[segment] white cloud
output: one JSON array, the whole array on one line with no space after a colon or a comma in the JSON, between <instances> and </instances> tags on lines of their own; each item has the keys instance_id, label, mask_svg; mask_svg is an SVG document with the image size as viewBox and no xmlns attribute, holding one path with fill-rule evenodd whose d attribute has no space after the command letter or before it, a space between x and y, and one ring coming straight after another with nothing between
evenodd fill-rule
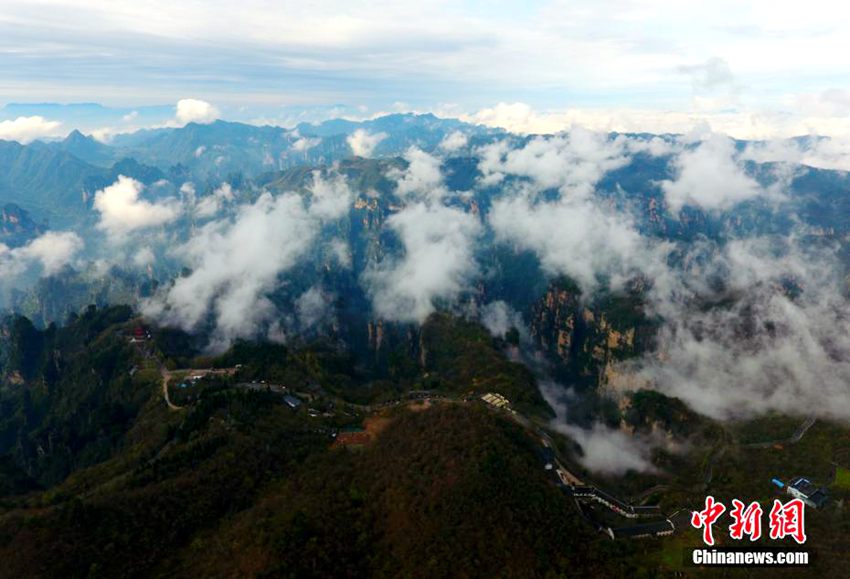
<instances>
[{"instance_id":1,"label":"white cloud","mask_svg":"<svg viewBox=\"0 0 850 579\"><path fill-rule=\"evenodd\" d=\"M302 136L294 141L291 146L291 150L297 152L305 152L321 143L321 139L317 138L311 138Z\"/></svg>"},{"instance_id":2,"label":"white cloud","mask_svg":"<svg viewBox=\"0 0 850 579\"><path fill-rule=\"evenodd\" d=\"M325 292L319 287L312 287L296 299L295 304L295 309L297 314L300 330L306 331L314 328L322 322L331 318L333 309L332 304L333 296Z\"/></svg>"},{"instance_id":3,"label":"white cloud","mask_svg":"<svg viewBox=\"0 0 850 579\"><path fill-rule=\"evenodd\" d=\"M173 285L143 306L144 314L190 331L198 331L211 315L214 326L211 348L224 349L233 339L255 337L261 325L273 317L276 310L265 294L276 287L279 274L293 266L309 249L316 234L316 227L301 199L293 194L276 198L264 193L254 204L242 207L234 220L225 219L207 224L175 252L192 270L192 274L177 279Z\"/></svg>"},{"instance_id":4,"label":"white cloud","mask_svg":"<svg viewBox=\"0 0 850 579\"><path fill-rule=\"evenodd\" d=\"M285 338L284 327L277 318L279 313L267 295L279 285L279 276L293 267L315 246L322 223L340 218L350 203L350 191L342 179L324 180L316 173L308 196L289 193L276 197L264 192L254 203L240 206L234 216L209 222L202 227L183 245L174 250L174 256L184 261L191 270L191 274L177 279L174 284L143 304L144 313L165 323L190 331L211 327L210 349L217 351L227 348L236 338L252 338L262 334L271 339L281 340ZM309 303L302 303L305 322Z\"/></svg>"},{"instance_id":5,"label":"white cloud","mask_svg":"<svg viewBox=\"0 0 850 579\"><path fill-rule=\"evenodd\" d=\"M204 124L213 122L219 117L220 113L217 108L208 102L202 100L189 98L177 101L175 119L181 126L192 122Z\"/></svg>"},{"instance_id":6,"label":"white cloud","mask_svg":"<svg viewBox=\"0 0 850 579\"><path fill-rule=\"evenodd\" d=\"M402 197L414 195L421 197L426 197L436 201L443 197L447 192L443 182L443 176L441 170L441 160L423 151L417 147L411 147L402 155L409 165L404 170L392 169L387 176L397 181L396 194Z\"/></svg>"},{"instance_id":7,"label":"white cloud","mask_svg":"<svg viewBox=\"0 0 850 579\"><path fill-rule=\"evenodd\" d=\"M407 207L387 220L387 226L398 234L404 247L404 255L400 259L382 263L375 268L364 273L363 280L371 296L375 312L384 319L417 322L421 322L434 311L438 300L455 301L479 272L474 259L475 240L481 233L481 225L477 218L460 210L437 204L416 203Z\"/></svg>"},{"instance_id":8,"label":"white cloud","mask_svg":"<svg viewBox=\"0 0 850 579\"><path fill-rule=\"evenodd\" d=\"M151 265L155 262L155 255L153 251L150 247L141 247L132 257L132 263L139 268L145 268Z\"/></svg>"},{"instance_id":9,"label":"white cloud","mask_svg":"<svg viewBox=\"0 0 850 579\"><path fill-rule=\"evenodd\" d=\"M739 104L740 96L743 88L731 70L729 63L723 58L713 57L700 64L678 66L677 71L690 76L692 85L693 97L693 108L699 111L704 110L709 112L726 109L732 109Z\"/></svg>"},{"instance_id":10,"label":"white cloud","mask_svg":"<svg viewBox=\"0 0 850 579\"><path fill-rule=\"evenodd\" d=\"M63 123L56 121L49 120L39 116L35 116L25 117L21 116L13 120L6 120L0 121L0 140L12 140L24 143L40 138L61 136L60 129Z\"/></svg>"},{"instance_id":11,"label":"white cloud","mask_svg":"<svg viewBox=\"0 0 850 579\"><path fill-rule=\"evenodd\" d=\"M348 136L346 140L354 155L362 157L371 157L378 144L388 136L384 133L370 133L364 129L358 129Z\"/></svg>"},{"instance_id":12,"label":"white cloud","mask_svg":"<svg viewBox=\"0 0 850 579\"><path fill-rule=\"evenodd\" d=\"M449 153L456 152L467 146L469 140L466 134L460 131L454 131L454 132L447 134L440 143L439 148Z\"/></svg>"},{"instance_id":13,"label":"white cloud","mask_svg":"<svg viewBox=\"0 0 850 579\"><path fill-rule=\"evenodd\" d=\"M541 392L551 407L555 410L556 418L552 420L551 425L554 429L570 437L581 447L582 453L578 460L587 468L593 471L605 474L622 475L629 471L644 472L657 472L651 461L651 452L657 441L642 436L632 435L596 422L589 428L583 428L568 422L567 415L567 401L575 395L573 391L547 380L542 380L539 385Z\"/></svg>"},{"instance_id":14,"label":"white cloud","mask_svg":"<svg viewBox=\"0 0 850 579\"><path fill-rule=\"evenodd\" d=\"M196 216L200 218L209 218L221 211L225 204L233 201L234 197L233 191L231 185L225 182L210 194L197 201L194 211ZM194 187L190 192L194 194ZM188 190L183 193L190 193Z\"/></svg>"},{"instance_id":15,"label":"white cloud","mask_svg":"<svg viewBox=\"0 0 850 579\"><path fill-rule=\"evenodd\" d=\"M693 149L681 152L673 163L677 173L674 180L661 183L670 210L676 214L684 205L693 205L708 210L726 210L741 202L754 198L764 193L758 183L746 174L743 167L736 157L734 142L727 137L712 134Z\"/></svg>"},{"instance_id":16,"label":"white cloud","mask_svg":"<svg viewBox=\"0 0 850 579\"><path fill-rule=\"evenodd\" d=\"M552 425L559 431L567 435L580 445L583 453L579 460L587 468L592 471L605 474L622 475L629 471L655 473L657 469L651 464L651 446L631 434L596 423L590 429L584 429L576 426L556 423Z\"/></svg>"},{"instance_id":17,"label":"white cloud","mask_svg":"<svg viewBox=\"0 0 850 579\"><path fill-rule=\"evenodd\" d=\"M12 249L0 242L0 277L5 283L13 280L34 265L39 265L43 276L52 275L71 263L72 258L84 248L84 241L74 232L61 231L57 232L48 232L30 241L27 245Z\"/></svg>"},{"instance_id":18,"label":"white cloud","mask_svg":"<svg viewBox=\"0 0 850 579\"><path fill-rule=\"evenodd\" d=\"M665 320L658 337L658 350L636 362L623 363L624 375L635 371L636 383L680 398L697 411L719 419L744 418L773 411L794 415L813 415L844 420L850 417L850 395L845 386L850 378L850 321L845 313L848 304L843 294L845 285L835 248L807 248L794 236L786 238L757 238L730 241L721 247L711 244L692 246L683 262L690 266L670 272L671 279L651 295L650 306Z\"/></svg>"},{"instance_id":19,"label":"white cloud","mask_svg":"<svg viewBox=\"0 0 850 579\"><path fill-rule=\"evenodd\" d=\"M843 149L835 139L754 144L739 155L730 139L709 133L704 140L673 144L627 141L619 148L607 143L577 157L588 162L572 161L574 149L562 142L543 146L561 138L535 139L515 150L505 143L482 150L485 175L510 174L526 177L529 183L493 203L488 219L497 240L534 252L549 275L566 274L578 283L587 296L601 286L616 288L638 274L649 282L646 314L662 321L657 350L615 369L615 375L630 378L612 388L653 388L681 399L698 411L716 418L749 417L771 411L846 419L850 414L850 394L843 385L850 381L850 320L847 316L846 283L837 247L807 245L806 236L796 233L777 238L703 240L676 245L641 235L629 216L606 204L593 191L596 182L620 156L652 145L666 152L680 151L673 161L678 173L675 180L662 184L674 209L687 202L710 210L727 211L743 200L762 194L773 202L765 211L789 211L786 179L764 190L744 172L742 160L794 162L833 151L838 160ZM587 450L584 462L589 468L616 471L648 468L647 444L639 444L643 454L630 447L629 435L597 425L589 430L564 425L562 429ZM544 201L536 194L541 188L558 186L562 192L559 200ZM499 332L505 328L504 319L496 314L491 323ZM535 142L530 154L518 154Z\"/></svg>"},{"instance_id":20,"label":"white cloud","mask_svg":"<svg viewBox=\"0 0 850 579\"><path fill-rule=\"evenodd\" d=\"M273 7L263 0L246 0L237 6L216 0L205 3L158 3L155 17L131 1L45 0L36 5L22 0L8 0L0 31L9 70L15 72L2 88L5 101L15 97L35 99L62 92L68 99L91 100L105 93L118 69L134 81L112 98L134 101L181 97L187 85L203 83L207 90L255 106L284 103L300 105L306 100L329 102L356 99L387 110L393 101L432 98L436 102L464 99L463 107L479 107L503 95L523 95L537 106L561 106L557 99L606 104L610 108L690 115L694 83L680 71L699 72L698 87L716 87L730 69L744 88L737 111L738 127L747 127L745 118L794 111L794 96L813 85L842 89L847 82L840 73L850 66L843 23L849 10L826 0L807 3L805 11L791 1L752 0L744 5L729 0L681 2L674 6L653 0L552 1L529 4L511 0L483 13L465 3L435 5L408 0L305 3L299 6ZM87 70L85 78L55 77L42 72L60 56L74 70ZM173 70L191 71L191 78L176 84ZM826 112L841 110L840 99L828 97ZM25 30L27 42L19 41Z\"/></svg>"},{"instance_id":21,"label":"white cloud","mask_svg":"<svg viewBox=\"0 0 850 579\"><path fill-rule=\"evenodd\" d=\"M736 107L730 110L725 103L704 98L694 98L692 104L674 109L652 109L626 105L604 108L577 108L537 110L525 103L502 103L470 113L454 110L449 112L466 121L504 129L521 134L554 134L579 126L591 131L629 133L686 134L707 127L714 132L739 139L773 139L809 135L850 137L850 116L831 114L822 107L812 107L807 103L816 101L797 96L791 107L771 110Z\"/></svg>"},{"instance_id":22,"label":"white cloud","mask_svg":"<svg viewBox=\"0 0 850 579\"><path fill-rule=\"evenodd\" d=\"M501 102L492 107L482 109L470 115L462 115L463 119L473 123L494 127L502 128L512 132L523 134L534 133L542 134L559 132L568 128L572 123L568 116L563 114L542 114L535 112L531 106L525 103L507 103Z\"/></svg>"},{"instance_id":23,"label":"white cloud","mask_svg":"<svg viewBox=\"0 0 850 579\"><path fill-rule=\"evenodd\" d=\"M179 204L176 200L170 199L158 202L151 202L140 199L140 195L145 189L143 184L131 178L121 175L115 183L95 193L94 207L100 214L100 219L97 226L113 237L118 238L137 230L162 225L172 221L177 218L180 212Z\"/></svg>"},{"instance_id":24,"label":"white cloud","mask_svg":"<svg viewBox=\"0 0 850 579\"><path fill-rule=\"evenodd\" d=\"M694 65L681 65L677 70L692 77L692 82L696 91L712 91L720 87L726 87L732 85L736 85L737 81L732 73L727 61L721 58L713 57L700 64Z\"/></svg>"},{"instance_id":25,"label":"white cloud","mask_svg":"<svg viewBox=\"0 0 850 579\"><path fill-rule=\"evenodd\" d=\"M72 257L81 250L84 244L81 238L75 232L48 232L33 240L21 250L21 255L26 258L37 260L42 266L45 275L53 274L69 263Z\"/></svg>"},{"instance_id":26,"label":"white cloud","mask_svg":"<svg viewBox=\"0 0 850 579\"><path fill-rule=\"evenodd\" d=\"M595 185L606 172L624 166L628 161L626 150L627 139L620 137L612 140L603 134L575 127L569 133L548 137L535 137L520 147L512 147L508 141L499 141L479 149L480 160L478 167L482 174L483 183L489 185L501 182L506 175L523 177L539 188L560 188L562 192L580 196L585 196L591 193Z\"/></svg>"},{"instance_id":27,"label":"white cloud","mask_svg":"<svg viewBox=\"0 0 850 579\"><path fill-rule=\"evenodd\" d=\"M786 139L749 143L741 155L741 159L764 163L776 162L791 164L800 164L812 167L824 169L850 171L850 138L814 138L810 139L804 144L797 140Z\"/></svg>"},{"instance_id":28,"label":"white cloud","mask_svg":"<svg viewBox=\"0 0 850 579\"><path fill-rule=\"evenodd\" d=\"M311 213L323 219L332 220L343 216L351 205L353 195L345 178L339 174L328 178L323 178L321 172L314 170L312 183L309 188L311 195Z\"/></svg>"},{"instance_id":29,"label":"white cloud","mask_svg":"<svg viewBox=\"0 0 850 579\"><path fill-rule=\"evenodd\" d=\"M193 205L196 201L196 188L193 182L184 182L181 186L179 190L182 202L188 205Z\"/></svg>"},{"instance_id":30,"label":"white cloud","mask_svg":"<svg viewBox=\"0 0 850 579\"><path fill-rule=\"evenodd\" d=\"M337 263L344 268L349 269L352 267L352 257L350 247L345 241L338 239L333 239L329 244L329 248L332 256L336 259Z\"/></svg>"},{"instance_id":31,"label":"white cloud","mask_svg":"<svg viewBox=\"0 0 850 579\"><path fill-rule=\"evenodd\" d=\"M656 247L640 235L630 217L604 205L595 195L596 184L608 172L626 165L632 151L666 148L655 143L618 137L612 139L600 133L574 128L571 132L551 137L535 137L518 147L511 147L508 141L500 141L480 149L479 169L485 185L501 182L507 175L524 178L527 185L516 194L496 199L487 218L497 240L537 254L545 271L551 275L569 275L589 294L601 284L617 286L637 273L658 269L667 247ZM538 200L536 195L541 189L559 189L560 199L549 201Z\"/></svg>"},{"instance_id":32,"label":"white cloud","mask_svg":"<svg viewBox=\"0 0 850 579\"><path fill-rule=\"evenodd\" d=\"M507 332L513 328L517 329L521 334L525 334L525 326L521 314L513 309L509 304L502 300L498 300L487 304L480 309L479 318L481 322L494 337L504 337Z\"/></svg>"},{"instance_id":33,"label":"white cloud","mask_svg":"<svg viewBox=\"0 0 850 579\"><path fill-rule=\"evenodd\" d=\"M540 259L542 267L552 276L563 274L572 277L587 294L594 292L600 285L618 287L634 274L656 269L664 256L663 246L656 248L638 233L630 219L624 215L604 209L592 200L567 198L560 201L532 203L524 196L495 201L488 217L498 241L509 243L518 248L535 252Z\"/></svg>"}]
</instances>

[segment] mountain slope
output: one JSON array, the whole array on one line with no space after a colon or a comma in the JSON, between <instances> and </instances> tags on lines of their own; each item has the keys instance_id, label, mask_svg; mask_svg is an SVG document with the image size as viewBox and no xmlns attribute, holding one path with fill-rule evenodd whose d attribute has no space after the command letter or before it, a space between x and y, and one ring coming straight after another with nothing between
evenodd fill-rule
<instances>
[{"instance_id":1,"label":"mountain slope","mask_svg":"<svg viewBox=\"0 0 850 579\"><path fill-rule=\"evenodd\" d=\"M191 338L154 327L151 341L128 342L138 324L124 307L99 311L91 309L64 328L37 331L22 318L12 319L4 352L4 415L1 464L5 496L0 497L0 577L275 576L415 576L502 574L509 576L539 576L580 566L597 575L628 569L628 563L613 563L605 553L624 548L583 533L578 513L540 465L536 438L505 415L496 414L465 391L495 391L520 398L523 387L538 395L534 381L509 385L502 376L509 365L494 342L476 340L485 333L444 317L431 326L423 339L478 353L464 360L430 346L424 355L411 350L409 366L428 360L415 376L393 384L371 378L367 369L349 364L346 354L319 344L299 348L243 343L220 359L192 359ZM164 365L237 364L237 377L206 378L188 390L174 387L172 397L183 409L170 411L163 402L160 370ZM256 376L289 385L305 404L293 411L275 393L238 385ZM389 387L400 393L420 390L424 384L446 394L431 401L375 405ZM344 402L344 381L373 383L367 405ZM369 434L359 448L334 443L334 433L363 426ZM477 350L462 345L469 338L478 343ZM49 488L41 493L31 474ZM500 557L481 557L495 548Z\"/></svg>"},{"instance_id":2,"label":"mountain slope","mask_svg":"<svg viewBox=\"0 0 850 579\"><path fill-rule=\"evenodd\" d=\"M14 203L8 203L0 207L0 243L10 247L16 247L24 245L28 242L42 234L46 229L43 224L37 224L31 217L29 213Z\"/></svg>"},{"instance_id":3,"label":"mountain slope","mask_svg":"<svg viewBox=\"0 0 850 579\"><path fill-rule=\"evenodd\" d=\"M83 135L80 131L75 129L63 140L52 144L52 147L58 150L64 151L88 163L99 165L105 165L110 164L113 160L116 152L109 146L99 142L92 137Z\"/></svg>"},{"instance_id":4,"label":"mountain slope","mask_svg":"<svg viewBox=\"0 0 850 579\"><path fill-rule=\"evenodd\" d=\"M49 218L53 227L65 223L69 215L77 214L85 209L85 200L84 193L87 180L100 174L102 170L81 160L66 151L57 150L38 142L25 146L15 142L0 141L0 197L6 202L16 203L34 215Z\"/></svg>"},{"instance_id":5,"label":"mountain slope","mask_svg":"<svg viewBox=\"0 0 850 579\"><path fill-rule=\"evenodd\" d=\"M334 450L309 459L294 476L270 486L256 505L233 517L213 533L205 533L174 557L181 574L197 573L210 577L252 577L268 575L288 577L402 577L482 576L531 577L583 568L585 576L598 576L628 569L606 558L606 551L618 547L586 535L569 499L545 479L529 440L513 425L483 409L446 405L416 412L402 411L395 414L375 442L360 451Z\"/></svg>"}]
</instances>

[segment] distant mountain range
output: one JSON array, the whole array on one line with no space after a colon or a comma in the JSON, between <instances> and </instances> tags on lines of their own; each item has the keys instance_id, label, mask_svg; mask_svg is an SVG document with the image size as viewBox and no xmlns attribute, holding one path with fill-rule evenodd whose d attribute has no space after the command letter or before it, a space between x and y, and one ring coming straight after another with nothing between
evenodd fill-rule
<instances>
[{"instance_id":1,"label":"distant mountain range","mask_svg":"<svg viewBox=\"0 0 850 579\"><path fill-rule=\"evenodd\" d=\"M412 202L398 189L397 176L412 166L405 153L413 146L436 155L448 206L484 221L504 193L523 189L525 177L507 174L494 183L485 180L478 148L502 140L515 150L531 143L532 138L427 115L398 114L361 122L337 120L289 129L219 121L117 135L108 145L74 130L63 141L30 143L0 142L0 198L4 203L1 242L9 246L21 246L48 230L72 229L86 241L87 258L108 258L93 202L94 194L126 175L148 186L145 196L150 201L181 196L185 183L199 200L209 199L224 181L232 187L234 200L221 206L217 218L234 220L241 206L255 202L265 190L277 196L293 191L309 199L316 170L327 180L341 175L354 195L339 219L322 227L318 241L266 296L282 312L296 312L299 300L316 286L333 298L333 334L360 354L373 357L385 365L394 348L410 345L407 324L379 323L364 281L384 264L400 262L406 252L398 231L386 225ZM523 317L539 350L547 352L565 378L596 384L614 361L638 354L652 345L653 321L641 318L641 294L602 297L588 302L569 279L555 279L542 269L539 257L499 241L491 229L485 227L475 248L476 275L472 289L465 289L457 300L478 307L501 300ZM797 167L788 179L789 197L782 212L773 210L771 199L757 197L716 212L686 205L679 213L670 210L661 184L676 177L675 156L637 152L604 173L594 188L599 201L631 219L637 231L649 239L687 245L747 236L802 234L822 243L841 243L850 232L850 180L846 172ZM150 235L151 260L141 267L131 264L132 253L106 271L98 267L68 268L12 295L12 306L41 325L60 320L90 303L105 306L117 301L134 303L188 272L172 253L203 226L205 220L188 209ZM380 136L370 158L355 157L349 139L357 130ZM746 162L746 174L768 189L777 175L775 164ZM350 267L341 267L330 247L338 241L346 245ZM447 151L441 145L448 136L462 133L463 145ZM560 194L554 186L539 193L540 199L555 198ZM637 142L649 143L653 135L630 135ZM136 251L135 243L121 251Z\"/></svg>"},{"instance_id":2,"label":"distant mountain range","mask_svg":"<svg viewBox=\"0 0 850 579\"><path fill-rule=\"evenodd\" d=\"M118 135L107 145L74 129L64 140L23 145L15 142L0 141L0 200L15 203L38 218L48 219L52 227L58 228L80 224L85 218L92 195L122 174L148 184L163 179L171 179L178 188L184 181L195 181L202 188L236 176L251 178L299 166L316 166L327 165L353 155L346 138L358 129L384 137L377 142L373 154L378 157L399 155L412 145L427 150L434 150L448 133L458 129L481 143L502 132L453 120L443 120L431 115L397 114L363 122L336 120L315 125L303 124L294 129L220 121L207 124L190 123L183 127L153 129Z\"/></svg>"}]
</instances>

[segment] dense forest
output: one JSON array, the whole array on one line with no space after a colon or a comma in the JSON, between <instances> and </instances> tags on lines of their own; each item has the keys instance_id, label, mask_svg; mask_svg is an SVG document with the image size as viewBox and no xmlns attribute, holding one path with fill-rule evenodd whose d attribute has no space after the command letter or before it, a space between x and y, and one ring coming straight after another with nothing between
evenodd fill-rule
<instances>
[{"instance_id":1,"label":"dense forest","mask_svg":"<svg viewBox=\"0 0 850 579\"><path fill-rule=\"evenodd\" d=\"M23 317L5 321L3 413L0 472L0 576L83 577L184 576L380 577L497 576L541 576L581 568L599 576L626 570L628 558L610 556L631 547L605 542L582 530L582 522L568 500L541 468L537 442L520 426L476 400L481 392L501 392L535 415L551 416L528 370L504 357L510 343L493 339L481 326L440 315L425 325L417 351L395 378L355 363L350 356L326 343L286 346L240 342L222 356L199 357L190 337L171 330L143 327L129 308L88 309L64 326L38 330ZM238 368L238 374L199 381L190 391L171 388L180 410L169 410L162 398L162 371L181 367ZM291 385L306 404L293 410L273 392L238 386L267 382ZM352 446L335 443L335 435L366 429L369 442ZM386 403L427 388L437 399L403 404Z\"/></svg>"},{"instance_id":2,"label":"dense forest","mask_svg":"<svg viewBox=\"0 0 850 579\"><path fill-rule=\"evenodd\" d=\"M654 392L638 391L610 418L640 436L664 435L687 444L655 449L651 458L657 471L608 476L583 469L576 441L548 428L554 411L541 397L535 375L515 360L519 354L513 337L493 338L478 324L444 314L433 315L416 335L370 365L329 340L283 344L238 342L222 356L201 355L196 338L175 330L148 326L127 307L90 308L60 325L39 329L22 317L3 320L0 467L0 577L475 577L652 576L688 571L681 554L701 540L685 526L667 540L613 541L595 532L544 465L541 432L546 431L569 468L612 492L659 504L668 513L697 504L708 488L724 501L745 493L767 505L771 498L769 477L796 468L841 485L834 462L846 463L847 429L818 422L797 446L749 444L797 426L793 420L774 417L722 426L689 410L679 401ZM832 530L848 526L840 502L837 508L806 514L810 534L823 538L810 546L822 568L845 569L846 539ZM487 391L506 396L517 412L496 410L479 399ZM838 501L848 495L842 486L832 486Z\"/></svg>"}]
</instances>

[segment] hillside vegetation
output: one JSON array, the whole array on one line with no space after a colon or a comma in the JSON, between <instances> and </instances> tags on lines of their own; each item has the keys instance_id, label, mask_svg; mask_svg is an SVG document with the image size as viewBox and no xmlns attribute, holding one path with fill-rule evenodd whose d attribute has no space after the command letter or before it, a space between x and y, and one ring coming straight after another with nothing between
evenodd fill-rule
<instances>
[{"instance_id":1,"label":"hillside vegetation","mask_svg":"<svg viewBox=\"0 0 850 579\"><path fill-rule=\"evenodd\" d=\"M281 576L285 577L372 576L382 577L495 576L533 577L580 568L600 577L628 570L628 559L610 555L628 548L588 534L568 499L543 471L532 436L467 393L486 390L502 391L545 416L548 412L528 371L504 358L501 347L476 325L439 316L422 333L422 350L411 358L406 376L394 386L398 394L428 386L447 398L433 402L393 404L376 413L339 397L346 382L385 400L387 378L374 381L368 370L348 363L345 353L321 344L288 347L242 343L220 358L196 358L189 337L153 328L151 340L133 344L129 341L139 323L127 308L89 309L64 327L37 331L24 317L8 320L4 354L4 432L0 478L0 577ZM182 410L168 410L162 398L160 369L165 365L240 365L238 376L204 380L181 399ZM305 403L294 410L273 393L237 385L260 379L289 384ZM334 445L336 434L370 424L379 415L382 427L373 431L366 446Z\"/></svg>"}]
</instances>

